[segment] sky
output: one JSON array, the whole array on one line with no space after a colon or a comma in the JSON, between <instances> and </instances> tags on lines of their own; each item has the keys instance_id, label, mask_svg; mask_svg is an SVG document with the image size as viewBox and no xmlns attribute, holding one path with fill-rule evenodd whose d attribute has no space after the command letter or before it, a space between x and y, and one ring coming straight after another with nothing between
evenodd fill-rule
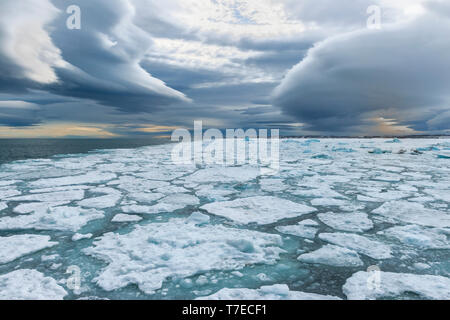
<instances>
[{"instance_id":1,"label":"sky","mask_svg":"<svg viewBox=\"0 0 450 320\"><path fill-rule=\"evenodd\" d=\"M280 129L281 135L373 135L450 134L450 1L439 0L163 0L1 0L0 5L0 138L69 137L88 137L105 138L168 135L176 128L192 128L194 120L202 120L204 128L235 128ZM80 28L68 28L68 20L80 22ZM81 9L78 21L75 12L67 9L74 5Z\"/></svg>"}]
</instances>

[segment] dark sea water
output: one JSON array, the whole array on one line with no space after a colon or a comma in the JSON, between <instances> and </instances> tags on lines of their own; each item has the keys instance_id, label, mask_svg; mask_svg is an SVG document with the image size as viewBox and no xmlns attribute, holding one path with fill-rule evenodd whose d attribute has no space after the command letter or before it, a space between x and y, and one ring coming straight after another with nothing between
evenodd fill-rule
<instances>
[{"instance_id":1,"label":"dark sea water","mask_svg":"<svg viewBox=\"0 0 450 320\"><path fill-rule=\"evenodd\" d=\"M55 155L64 154L69 154L84 153L98 149L110 149L135 148L144 146L168 143L169 139L153 138L140 138L136 139L128 138L124 139L0 139L0 164L17 160L21 160L43 158L48 158Z\"/></svg>"}]
</instances>

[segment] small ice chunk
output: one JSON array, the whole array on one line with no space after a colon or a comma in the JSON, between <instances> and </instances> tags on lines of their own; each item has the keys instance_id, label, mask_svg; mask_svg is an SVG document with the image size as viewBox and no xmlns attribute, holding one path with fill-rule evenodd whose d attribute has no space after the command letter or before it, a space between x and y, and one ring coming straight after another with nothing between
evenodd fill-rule
<instances>
[{"instance_id":1,"label":"small ice chunk","mask_svg":"<svg viewBox=\"0 0 450 320\"><path fill-rule=\"evenodd\" d=\"M344 200L332 198L316 198L311 201L311 204L314 206L343 206L347 204L348 202Z\"/></svg>"},{"instance_id":2,"label":"small ice chunk","mask_svg":"<svg viewBox=\"0 0 450 320\"><path fill-rule=\"evenodd\" d=\"M319 233L319 238L330 243L353 250L373 258L376 259L386 259L391 258L391 248L387 245L367 238L356 234L342 233Z\"/></svg>"},{"instance_id":3,"label":"small ice chunk","mask_svg":"<svg viewBox=\"0 0 450 320\"><path fill-rule=\"evenodd\" d=\"M78 241L84 239L90 239L93 235L91 233L83 234L77 233L72 236L72 241Z\"/></svg>"},{"instance_id":4,"label":"small ice chunk","mask_svg":"<svg viewBox=\"0 0 450 320\"><path fill-rule=\"evenodd\" d=\"M430 265L429 265L425 263L414 263L413 266L415 269L420 270L425 270L430 268Z\"/></svg>"},{"instance_id":5,"label":"small ice chunk","mask_svg":"<svg viewBox=\"0 0 450 320\"><path fill-rule=\"evenodd\" d=\"M68 293L59 285L55 279L46 276L39 271L28 269L20 269L0 276L0 300L62 300Z\"/></svg>"},{"instance_id":6,"label":"small ice chunk","mask_svg":"<svg viewBox=\"0 0 450 320\"><path fill-rule=\"evenodd\" d=\"M136 222L142 220L142 217L141 217L137 215L122 214L118 214L114 216L114 218L110 221L115 222Z\"/></svg>"},{"instance_id":7,"label":"small ice chunk","mask_svg":"<svg viewBox=\"0 0 450 320\"><path fill-rule=\"evenodd\" d=\"M351 276L346 282L343 287L343 291L349 300L362 300L382 298L387 298L392 299L406 293L414 293L425 299L450 300L450 278L433 275L421 275L401 273L396 273L379 271L378 277L380 281L379 285L368 286L368 282L375 276L370 272L359 271Z\"/></svg>"},{"instance_id":8,"label":"small ice chunk","mask_svg":"<svg viewBox=\"0 0 450 320\"><path fill-rule=\"evenodd\" d=\"M288 286L284 284L275 284L277 285L263 286L259 289L237 288L225 288L209 296L196 298L199 300L339 300L339 298L334 296L328 296L311 293L307 293L298 291L290 291Z\"/></svg>"},{"instance_id":9,"label":"small ice chunk","mask_svg":"<svg viewBox=\"0 0 450 320\"><path fill-rule=\"evenodd\" d=\"M281 226L276 227L275 229L280 232L286 234L288 234L305 238L313 239L315 236L318 230L318 223L313 220L309 219L302 221L295 225Z\"/></svg>"},{"instance_id":10,"label":"small ice chunk","mask_svg":"<svg viewBox=\"0 0 450 320\"><path fill-rule=\"evenodd\" d=\"M0 264L8 263L17 259L25 255L39 251L45 248L51 247L56 245L59 243L50 241L50 236L44 235L28 235L16 235L5 237L0 237Z\"/></svg>"},{"instance_id":11,"label":"small ice chunk","mask_svg":"<svg viewBox=\"0 0 450 320\"><path fill-rule=\"evenodd\" d=\"M368 218L367 214L359 212L340 213L330 212L318 214L319 219L324 223L334 229L343 231L354 232L361 232L369 230L373 228L373 222Z\"/></svg>"},{"instance_id":12,"label":"small ice chunk","mask_svg":"<svg viewBox=\"0 0 450 320\"><path fill-rule=\"evenodd\" d=\"M7 208L8 208L8 205L6 203L2 202L0 202L0 211L2 211Z\"/></svg>"},{"instance_id":13,"label":"small ice chunk","mask_svg":"<svg viewBox=\"0 0 450 320\"><path fill-rule=\"evenodd\" d=\"M210 219L211 218L207 215L203 214L200 212L194 212L187 218L186 223L192 223L196 225L203 225L209 223Z\"/></svg>"},{"instance_id":14,"label":"small ice chunk","mask_svg":"<svg viewBox=\"0 0 450 320\"><path fill-rule=\"evenodd\" d=\"M349 249L333 245L328 244L317 250L312 252L303 254L298 257L298 260L304 262L317 264L321 264L340 267L355 267L362 266L363 263L359 256L357 252Z\"/></svg>"},{"instance_id":15,"label":"small ice chunk","mask_svg":"<svg viewBox=\"0 0 450 320\"><path fill-rule=\"evenodd\" d=\"M256 223L259 224L270 224L282 219L296 217L316 211L316 209L305 205L293 202L289 200L271 196L253 196L255 197L242 198L231 201L214 202L204 205L201 208L215 215L222 216L242 224Z\"/></svg>"}]
</instances>

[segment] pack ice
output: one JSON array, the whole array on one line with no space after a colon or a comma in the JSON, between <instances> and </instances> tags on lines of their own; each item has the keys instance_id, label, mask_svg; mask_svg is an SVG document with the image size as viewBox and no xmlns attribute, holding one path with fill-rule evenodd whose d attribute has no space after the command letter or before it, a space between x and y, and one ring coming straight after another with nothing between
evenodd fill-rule
<instances>
[{"instance_id":1,"label":"pack ice","mask_svg":"<svg viewBox=\"0 0 450 320\"><path fill-rule=\"evenodd\" d=\"M132 149L100 150L87 153L11 162L0 165L0 299L270 299L449 299L450 255L450 160L442 156L450 144L450 139L281 139L279 171L263 170L255 164L180 164L171 161L172 143ZM81 289L71 289L68 270L80 270Z\"/></svg>"}]
</instances>

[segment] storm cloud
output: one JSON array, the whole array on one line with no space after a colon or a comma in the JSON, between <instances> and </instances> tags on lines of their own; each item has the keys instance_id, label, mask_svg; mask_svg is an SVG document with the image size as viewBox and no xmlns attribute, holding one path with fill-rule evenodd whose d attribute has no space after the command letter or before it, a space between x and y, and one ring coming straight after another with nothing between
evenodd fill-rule
<instances>
[{"instance_id":1,"label":"storm cloud","mask_svg":"<svg viewBox=\"0 0 450 320\"><path fill-rule=\"evenodd\" d=\"M395 119L400 125L405 125L418 130L449 129L450 123L445 124L436 120L429 120L448 111L450 106L450 94L449 90L450 76L450 42L447 37L450 32L450 20L447 16L431 11L425 15L410 22L383 26L381 30L362 30L336 36L319 43L309 50L305 58L288 72L285 78L273 93L273 101L286 112L305 124L309 130L331 132L351 132L354 126L368 125L373 118Z\"/></svg>"}]
</instances>

